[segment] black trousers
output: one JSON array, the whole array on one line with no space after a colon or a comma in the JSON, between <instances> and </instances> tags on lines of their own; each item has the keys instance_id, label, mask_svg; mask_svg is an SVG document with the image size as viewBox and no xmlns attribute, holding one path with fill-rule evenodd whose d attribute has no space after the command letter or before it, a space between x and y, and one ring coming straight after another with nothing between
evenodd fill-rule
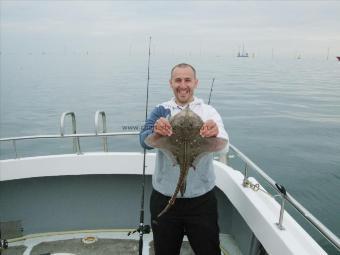
<instances>
[{"instance_id":1,"label":"black trousers","mask_svg":"<svg viewBox=\"0 0 340 255\"><path fill-rule=\"evenodd\" d=\"M215 195L214 188L213 190L201 196L194 198L177 198L174 205L164 214L158 218L157 216L164 208L167 204L170 198L154 190L151 195L150 201L151 223L153 233L155 252L156 255L176 255L180 254L180 250L184 235L186 235L192 248L196 255L220 255L221 253L219 244L219 233L217 209L217 201Z\"/></svg>"}]
</instances>

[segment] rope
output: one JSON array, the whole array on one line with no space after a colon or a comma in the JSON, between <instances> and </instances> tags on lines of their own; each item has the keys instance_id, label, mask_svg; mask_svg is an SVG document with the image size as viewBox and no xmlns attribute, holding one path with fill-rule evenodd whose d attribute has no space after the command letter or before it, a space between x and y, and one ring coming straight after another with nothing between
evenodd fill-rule
<instances>
[{"instance_id":1,"label":"rope","mask_svg":"<svg viewBox=\"0 0 340 255\"><path fill-rule=\"evenodd\" d=\"M246 187L247 187L251 189L256 192L260 190L261 191L273 198L274 196L262 188L261 187L259 183L253 184L255 183L253 183L248 179L246 179L243 184L245 188Z\"/></svg>"}]
</instances>

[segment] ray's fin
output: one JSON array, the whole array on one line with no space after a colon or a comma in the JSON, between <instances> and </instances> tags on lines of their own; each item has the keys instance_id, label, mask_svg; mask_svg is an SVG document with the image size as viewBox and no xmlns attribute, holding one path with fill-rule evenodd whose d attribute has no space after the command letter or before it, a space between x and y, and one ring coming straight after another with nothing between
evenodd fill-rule
<instances>
[{"instance_id":1,"label":"ray's fin","mask_svg":"<svg viewBox=\"0 0 340 255\"><path fill-rule=\"evenodd\" d=\"M165 136L161 136L154 133L150 135L145 139L146 144L154 148L158 148L159 149L166 155L168 159L172 162L173 166L177 165L178 163L175 157L171 151L172 150L174 149L173 146L169 145L171 144L169 141L169 137Z\"/></svg>"},{"instance_id":2,"label":"ray's fin","mask_svg":"<svg viewBox=\"0 0 340 255\"><path fill-rule=\"evenodd\" d=\"M202 158L212 152L216 152L221 150L226 146L227 142L227 140L220 138L215 137L211 137L209 138L205 138L204 141L199 150L198 156L197 156L192 164L195 170L195 168L200 160Z\"/></svg>"}]
</instances>

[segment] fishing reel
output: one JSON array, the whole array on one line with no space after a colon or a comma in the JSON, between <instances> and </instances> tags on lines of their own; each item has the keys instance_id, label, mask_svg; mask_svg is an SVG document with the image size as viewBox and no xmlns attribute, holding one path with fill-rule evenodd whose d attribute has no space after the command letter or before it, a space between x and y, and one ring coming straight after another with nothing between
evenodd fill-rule
<instances>
[{"instance_id":1,"label":"fishing reel","mask_svg":"<svg viewBox=\"0 0 340 255\"><path fill-rule=\"evenodd\" d=\"M130 236L132 234L136 233L136 232L145 234L149 234L151 230L150 225L140 225L138 228L132 231L128 232L128 234L126 235Z\"/></svg>"}]
</instances>

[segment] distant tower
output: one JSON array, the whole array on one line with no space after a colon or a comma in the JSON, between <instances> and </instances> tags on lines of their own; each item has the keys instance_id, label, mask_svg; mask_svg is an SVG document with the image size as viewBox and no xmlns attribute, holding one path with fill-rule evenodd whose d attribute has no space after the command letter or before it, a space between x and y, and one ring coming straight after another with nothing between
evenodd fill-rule
<instances>
[{"instance_id":1,"label":"distant tower","mask_svg":"<svg viewBox=\"0 0 340 255\"><path fill-rule=\"evenodd\" d=\"M243 42L242 52L240 52L240 47L239 49L239 53L238 51L237 57L243 57L241 58L245 57L248 58L249 56L249 54L245 51L244 44Z\"/></svg>"},{"instance_id":2,"label":"distant tower","mask_svg":"<svg viewBox=\"0 0 340 255\"><path fill-rule=\"evenodd\" d=\"M327 61L329 58L330 48L328 46L326 59Z\"/></svg>"}]
</instances>

